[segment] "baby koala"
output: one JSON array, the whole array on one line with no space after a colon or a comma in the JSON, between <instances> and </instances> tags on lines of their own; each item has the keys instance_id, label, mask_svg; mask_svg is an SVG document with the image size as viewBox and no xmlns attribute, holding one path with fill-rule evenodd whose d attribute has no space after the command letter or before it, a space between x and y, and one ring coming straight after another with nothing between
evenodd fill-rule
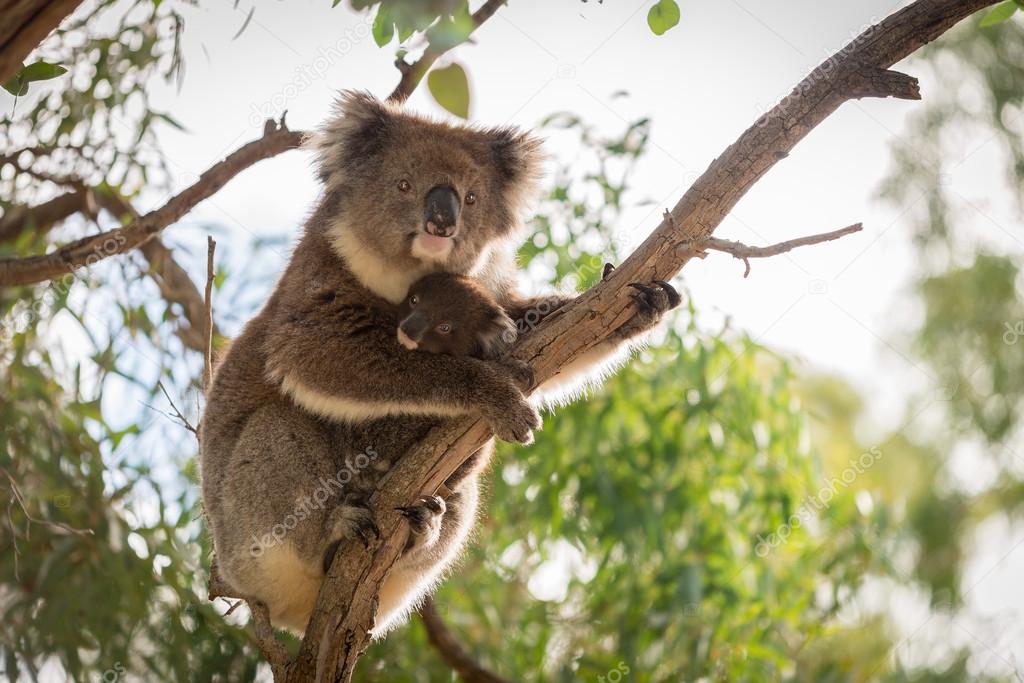
<instances>
[{"instance_id":1,"label":"baby koala","mask_svg":"<svg viewBox=\"0 0 1024 683\"><path fill-rule=\"evenodd\" d=\"M400 344L409 349L458 356L471 356L486 360L497 360L516 339L516 325L486 289L468 277L447 273L435 273L422 278L412 285L406 298L399 306L397 337Z\"/></svg>"}]
</instances>

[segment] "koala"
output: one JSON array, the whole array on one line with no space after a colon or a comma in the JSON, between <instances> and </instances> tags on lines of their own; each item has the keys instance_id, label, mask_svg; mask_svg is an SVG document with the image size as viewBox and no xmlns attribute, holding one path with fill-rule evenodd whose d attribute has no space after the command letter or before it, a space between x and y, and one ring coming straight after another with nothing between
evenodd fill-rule
<instances>
[{"instance_id":1,"label":"koala","mask_svg":"<svg viewBox=\"0 0 1024 683\"><path fill-rule=\"evenodd\" d=\"M473 356L486 359L496 359L516 340L516 325L488 291L469 277L445 273L436 273L424 277L412 285L407 296L399 306L397 337L400 344L406 348L457 356Z\"/></svg>"},{"instance_id":2,"label":"koala","mask_svg":"<svg viewBox=\"0 0 1024 683\"><path fill-rule=\"evenodd\" d=\"M478 414L501 440L529 444L541 417L524 395L530 373L522 364L489 357L489 342L480 345L480 358L466 352L473 337L466 329L446 347L416 328L415 305L400 320L412 284L435 273L452 274L465 292L487 293L513 322L536 310L554 310L568 298L528 298L518 294L515 251L524 238L523 216L534 196L541 163L540 142L530 134L510 127L488 128L434 121L363 93L343 92L330 118L304 145L313 152L322 192L284 271L263 308L238 334L215 369L200 430L201 496L222 579L242 597L266 604L274 625L303 633L325 574L340 547L355 552L378 531L368 502L384 474L434 427L461 415ZM493 441L472 456L444 485L444 499L432 491L412 492L403 512L410 523L406 550L382 586L373 634L378 637L400 621L441 578L467 541L476 513L479 476L491 457ZM679 299L670 286L650 282L636 295L637 313L598 351L605 355L652 328ZM507 320L493 315L488 302L485 326L507 327ZM439 281L427 279L423 296L435 297ZM398 337L399 323L406 325L406 345Z\"/></svg>"}]
</instances>

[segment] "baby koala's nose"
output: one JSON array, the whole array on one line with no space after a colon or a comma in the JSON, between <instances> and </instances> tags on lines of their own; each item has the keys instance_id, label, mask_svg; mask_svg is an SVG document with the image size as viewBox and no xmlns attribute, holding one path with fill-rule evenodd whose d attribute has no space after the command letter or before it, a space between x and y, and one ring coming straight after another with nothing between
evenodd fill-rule
<instances>
[{"instance_id":1,"label":"baby koala's nose","mask_svg":"<svg viewBox=\"0 0 1024 683\"><path fill-rule=\"evenodd\" d=\"M427 327L427 319L422 313L415 311L408 316L399 324L398 333L398 339L401 344L409 349L416 349Z\"/></svg>"}]
</instances>

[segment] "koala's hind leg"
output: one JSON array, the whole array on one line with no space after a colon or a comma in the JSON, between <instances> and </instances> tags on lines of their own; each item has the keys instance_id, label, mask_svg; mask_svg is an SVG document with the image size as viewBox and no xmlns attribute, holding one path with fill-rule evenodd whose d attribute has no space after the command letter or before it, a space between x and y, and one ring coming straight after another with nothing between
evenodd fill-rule
<instances>
[{"instance_id":1,"label":"koala's hind leg","mask_svg":"<svg viewBox=\"0 0 1024 683\"><path fill-rule=\"evenodd\" d=\"M465 477L454 491L440 505L436 496L425 496L403 512L410 523L410 540L403 555L391 570L381 589L376 623L373 632L375 637L380 637L402 622L407 614L418 606L421 599L433 590L465 545L475 520L478 497L478 481L475 473Z\"/></svg>"},{"instance_id":2,"label":"koala's hind leg","mask_svg":"<svg viewBox=\"0 0 1024 683\"><path fill-rule=\"evenodd\" d=\"M263 406L250 417L230 455L218 492L218 517L211 520L219 569L224 579L245 597L255 598L267 605L274 625L302 632L306 625L323 578L324 541L332 509L337 508L344 496L330 439L323 425L315 418L283 400Z\"/></svg>"}]
</instances>

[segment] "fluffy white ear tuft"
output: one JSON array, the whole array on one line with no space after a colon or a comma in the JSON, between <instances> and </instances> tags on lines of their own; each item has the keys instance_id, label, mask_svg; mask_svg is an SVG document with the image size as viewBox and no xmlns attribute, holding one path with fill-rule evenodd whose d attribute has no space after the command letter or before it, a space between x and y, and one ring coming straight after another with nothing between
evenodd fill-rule
<instances>
[{"instance_id":1,"label":"fluffy white ear tuft","mask_svg":"<svg viewBox=\"0 0 1024 683\"><path fill-rule=\"evenodd\" d=\"M340 92L332 107L331 115L318 129L303 141L303 147L314 152L317 169L321 180L326 183L333 175L343 172L349 159L364 159L382 146L388 132L388 125L394 113L391 105L381 101L368 92L347 90Z\"/></svg>"}]
</instances>

